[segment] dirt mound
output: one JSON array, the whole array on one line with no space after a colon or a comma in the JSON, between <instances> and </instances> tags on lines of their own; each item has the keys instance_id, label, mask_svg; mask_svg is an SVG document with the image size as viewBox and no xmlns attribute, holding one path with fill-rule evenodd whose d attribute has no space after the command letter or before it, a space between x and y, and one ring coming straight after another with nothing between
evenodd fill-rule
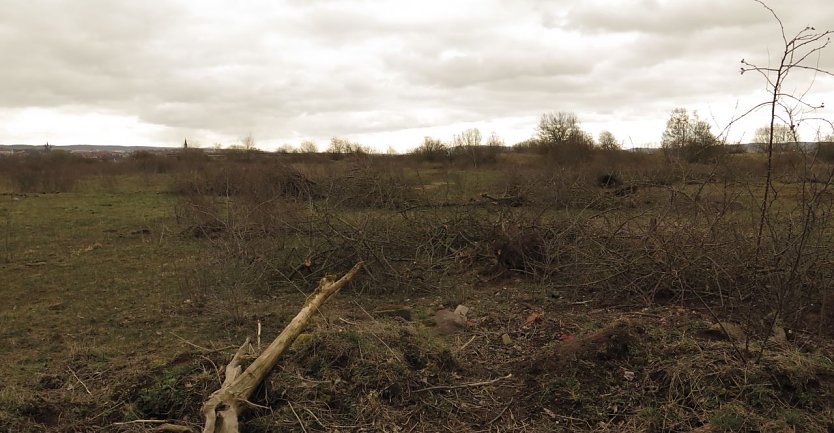
<instances>
[{"instance_id":1,"label":"dirt mound","mask_svg":"<svg viewBox=\"0 0 834 433\"><path fill-rule=\"evenodd\" d=\"M392 320L352 329L334 330L321 330L297 346L281 368L269 378L264 389L257 393L255 403L272 406L272 411L253 414L253 419L246 424L249 431L284 431L295 431L299 422L291 412L303 410L298 414L313 431L336 431L339 425L352 425L378 431L382 431L408 421L408 413L418 408L427 412L435 412L420 402L424 395L420 390L435 381L452 382L460 369L454 356L432 333L398 321ZM437 419L445 418L443 414L435 413Z\"/></svg>"},{"instance_id":2,"label":"dirt mound","mask_svg":"<svg viewBox=\"0 0 834 433\"><path fill-rule=\"evenodd\" d=\"M591 333L548 345L528 359L517 363L517 369L524 375L525 393L519 396L525 407L545 413L543 420L563 420L574 430L627 431L691 431L698 428L710 431L785 431L793 428L824 432L834 426L830 402L834 400L834 365L825 359L802 353L793 347L772 343L765 348L760 362L739 359L730 339L704 338L712 325L696 315L675 313L649 319L620 319Z\"/></svg>"},{"instance_id":3,"label":"dirt mound","mask_svg":"<svg viewBox=\"0 0 834 433\"><path fill-rule=\"evenodd\" d=\"M638 349L639 340L643 330L629 321L623 320L601 330L582 337L574 338L550 347L533 356L531 360L525 361L524 370L530 374L537 374L550 371L560 371L571 365L579 363L601 363L621 361L625 360Z\"/></svg>"}]
</instances>

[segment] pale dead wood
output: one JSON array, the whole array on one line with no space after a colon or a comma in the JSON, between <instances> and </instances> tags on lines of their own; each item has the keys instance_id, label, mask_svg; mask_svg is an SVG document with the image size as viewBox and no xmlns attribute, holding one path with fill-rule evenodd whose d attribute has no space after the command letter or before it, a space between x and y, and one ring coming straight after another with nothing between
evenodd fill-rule
<instances>
[{"instance_id":1,"label":"pale dead wood","mask_svg":"<svg viewBox=\"0 0 834 433\"><path fill-rule=\"evenodd\" d=\"M212 394L204 404L202 410L205 421L203 433L239 433L238 417L244 408L240 403L246 403L253 392L275 365L280 357L299 335L310 318L329 297L336 293L359 272L363 264L359 262L337 282L327 278L322 279L318 287L310 297L302 308L276 339L243 372L240 363L249 345L249 339L242 345L226 368L226 377L221 388Z\"/></svg>"},{"instance_id":2,"label":"pale dead wood","mask_svg":"<svg viewBox=\"0 0 834 433\"><path fill-rule=\"evenodd\" d=\"M298 415L293 407L291 402L287 401L290 408L292 412L299 424L304 433L307 433L307 430L304 424Z\"/></svg>"},{"instance_id":3,"label":"pale dead wood","mask_svg":"<svg viewBox=\"0 0 834 433\"><path fill-rule=\"evenodd\" d=\"M68 370L77 381L81 384L88 395L92 395L91 391L89 389L84 382L80 379L72 368L68 367L67 368Z\"/></svg>"},{"instance_id":4,"label":"pale dead wood","mask_svg":"<svg viewBox=\"0 0 834 433\"><path fill-rule=\"evenodd\" d=\"M111 425L115 426L121 426L137 424L165 424L169 422L168 420L143 419L142 419L138 419L140 420L136 420L121 422L116 422Z\"/></svg>"},{"instance_id":5,"label":"pale dead wood","mask_svg":"<svg viewBox=\"0 0 834 433\"><path fill-rule=\"evenodd\" d=\"M461 352L466 348L466 347L476 339L477 335L474 335L456 351Z\"/></svg>"},{"instance_id":6,"label":"pale dead wood","mask_svg":"<svg viewBox=\"0 0 834 433\"><path fill-rule=\"evenodd\" d=\"M112 426L125 426L143 424L159 424L153 431L160 432L185 433L195 433L194 429L188 426L179 425L170 423L170 421L166 420L142 419L138 420L134 420L130 421L113 423Z\"/></svg>"},{"instance_id":7,"label":"pale dead wood","mask_svg":"<svg viewBox=\"0 0 834 433\"><path fill-rule=\"evenodd\" d=\"M513 207L519 206L524 203L524 198L519 195L507 195L499 197L495 197L490 195L486 193L482 193L480 196L489 200L494 204L501 205L507 205Z\"/></svg>"},{"instance_id":8,"label":"pale dead wood","mask_svg":"<svg viewBox=\"0 0 834 433\"><path fill-rule=\"evenodd\" d=\"M180 433L193 433L196 431L190 427L172 424L163 424L158 426L156 430L157 432Z\"/></svg>"}]
</instances>

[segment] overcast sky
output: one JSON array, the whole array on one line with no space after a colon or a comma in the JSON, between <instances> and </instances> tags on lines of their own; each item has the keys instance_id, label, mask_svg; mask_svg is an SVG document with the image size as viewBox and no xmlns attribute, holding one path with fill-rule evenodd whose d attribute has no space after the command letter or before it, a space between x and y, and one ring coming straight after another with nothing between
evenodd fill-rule
<instances>
[{"instance_id":1,"label":"overcast sky","mask_svg":"<svg viewBox=\"0 0 834 433\"><path fill-rule=\"evenodd\" d=\"M737 72L742 58L765 65L781 52L779 30L772 16L753 0L625 0L621 1L445 0L397 1L311 0L175 0L146 2L123 0L0 0L0 143L135 145L178 146L184 137L205 147L233 144L250 133L263 150L312 138L323 149L331 136L345 137L384 150L390 146L403 151L417 146L426 134L446 140L465 128L478 127L485 137L494 131L510 144L532 136L539 115L551 111L574 111L590 133L610 130L629 147L658 142L670 110L678 106L696 110L719 129L754 103L765 99L763 78ZM834 4L829 0L772 0L768 3L781 15L789 34L811 26L834 25ZM807 100L834 106L834 78L818 76ZM765 117L757 117L732 129L732 139L748 138ZM834 46L820 58L821 66L834 71ZM808 76L785 90L804 91ZM833 110L820 112L834 121Z\"/></svg>"}]
</instances>

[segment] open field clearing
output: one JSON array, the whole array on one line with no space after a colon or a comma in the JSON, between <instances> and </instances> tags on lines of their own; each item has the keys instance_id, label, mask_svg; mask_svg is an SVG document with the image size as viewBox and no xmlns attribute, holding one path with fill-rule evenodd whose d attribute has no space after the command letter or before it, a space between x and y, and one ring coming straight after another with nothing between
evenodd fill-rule
<instances>
[{"instance_id":1,"label":"open field clearing","mask_svg":"<svg viewBox=\"0 0 834 433\"><path fill-rule=\"evenodd\" d=\"M767 208L761 237L762 155L727 155L711 163L675 163L661 156L599 151L580 163L554 163L528 153L504 153L476 167L467 160L427 161L415 157L372 155L276 155L231 151L218 160L190 150L177 156L140 155L117 162L89 162L58 154L0 160L0 349L6 366L0 374L0 430L23 432L148 432L177 427L202 429L201 404L221 385L225 366L248 336L256 354L279 334L325 275L341 275L361 260L365 269L316 313L251 399L241 419L245 431L530 432L570 431L671 431L828 432L834 430L834 319L831 166L795 155L779 155L774 174L775 199Z\"/></svg>"},{"instance_id":2,"label":"open field clearing","mask_svg":"<svg viewBox=\"0 0 834 433\"><path fill-rule=\"evenodd\" d=\"M830 55L834 17L831 0L479 2L375 0L248 2L179 0L172 2L84 2L32 0L2 4L0 46L7 60L0 69L0 297L0 433L437 433L724 433L834 433L834 68Z\"/></svg>"}]
</instances>

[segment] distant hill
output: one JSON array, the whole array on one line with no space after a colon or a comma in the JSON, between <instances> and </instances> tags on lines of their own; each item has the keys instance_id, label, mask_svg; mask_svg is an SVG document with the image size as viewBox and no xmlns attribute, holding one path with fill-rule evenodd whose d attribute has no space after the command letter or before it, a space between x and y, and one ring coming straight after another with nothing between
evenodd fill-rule
<instances>
[{"instance_id":1,"label":"distant hill","mask_svg":"<svg viewBox=\"0 0 834 433\"><path fill-rule=\"evenodd\" d=\"M78 145L51 146L53 149L71 151L104 151L118 153L130 153L138 151L165 151L175 149L175 147L134 146L95 145L85 144L76 144ZM44 148L44 145L13 144L9 145L0 144L0 150L14 150L18 151L25 150L40 150Z\"/></svg>"},{"instance_id":2,"label":"distant hill","mask_svg":"<svg viewBox=\"0 0 834 433\"><path fill-rule=\"evenodd\" d=\"M809 152L815 150L819 143L815 142L799 142L797 143L774 143L774 150L802 149L802 151ZM766 144L756 143L743 143L741 144L726 144L725 146L732 151L738 150L737 151L745 153L754 153L763 152L766 148ZM659 147L636 147L625 149L630 151L644 153L652 153L661 152L663 149Z\"/></svg>"}]
</instances>

